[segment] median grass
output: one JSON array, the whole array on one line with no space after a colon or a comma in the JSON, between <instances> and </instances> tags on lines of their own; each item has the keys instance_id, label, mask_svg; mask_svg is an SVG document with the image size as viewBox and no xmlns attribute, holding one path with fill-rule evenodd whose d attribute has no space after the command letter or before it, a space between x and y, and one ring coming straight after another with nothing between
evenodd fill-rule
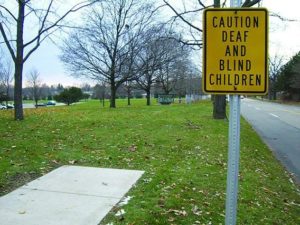
<instances>
[{"instance_id":1,"label":"median grass","mask_svg":"<svg viewBox=\"0 0 300 225\"><path fill-rule=\"evenodd\" d=\"M25 120L20 122L13 121L13 111L5 110L0 112L0 194L5 194L21 185L58 167L67 164L100 167L144 170L145 174L128 194L132 198L126 206L116 206L101 224L188 224L223 224L225 215L228 126L228 121L211 119L212 102L202 102L190 105L180 104L161 106L153 102L153 106L145 106L145 100L135 100L130 107L126 106L126 101L119 100L117 109L102 108L97 100L70 106L51 107L25 110ZM299 192L284 169L248 124L242 119L241 124L241 152L239 182L238 224L300 224L300 197ZM121 209L126 213L122 216L114 215Z\"/></svg>"}]
</instances>

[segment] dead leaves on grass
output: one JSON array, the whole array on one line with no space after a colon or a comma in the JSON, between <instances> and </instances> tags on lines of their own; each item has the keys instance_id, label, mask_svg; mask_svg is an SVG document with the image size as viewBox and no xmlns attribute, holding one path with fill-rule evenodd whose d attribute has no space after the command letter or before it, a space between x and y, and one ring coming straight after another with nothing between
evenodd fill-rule
<instances>
[{"instance_id":1,"label":"dead leaves on grass","mask_svg":"<svg viewBox=\"0 0 300 225\"><path fill-rule=\"evenodd\" d=\"M189 129L194 129L192 130L196 129L197 130L202 128L202 126L201 125L197 125L193 122L189 120L186 120L185 126Z\"/></svg>"},{"instance_id":2,"label":"dead leaves on grass","mask_svg":"<svg viewBox=\"0 0 300 225\"><path fill-rule=\"evenodd\" d=\"M128 149L130 152L134 152L137 151L138 148L137 147L135 144L133 144L129 146Z\"/></svg>"},{"instance_id":3,"label":"dead leaves on grass","mask_svg":"<svg viewBox=\"0 0 300 225\"><path fill-rule=\"evenodd\" d=\"M167 211L165 212L169 214L171 214L169 213L176 215L177 216L181 216L186 217L188 214L184 208L180 209L182 210L170 209Z\"/></svg>"}]
</instances>

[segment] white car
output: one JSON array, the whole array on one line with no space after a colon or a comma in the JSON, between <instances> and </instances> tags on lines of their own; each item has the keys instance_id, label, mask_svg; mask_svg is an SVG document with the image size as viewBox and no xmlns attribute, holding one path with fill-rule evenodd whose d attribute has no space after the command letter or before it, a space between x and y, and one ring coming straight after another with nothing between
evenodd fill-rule
<instances>
[{"instance_id":1,"label":"white car","mask_svg":"<svg viewBox=\"0 0 300 225\"><path fill-rule=\"evenodd\" d=\"M0 109L2 110L7 109L6 105L0 104Z\"/></svg>"}]
</instances>

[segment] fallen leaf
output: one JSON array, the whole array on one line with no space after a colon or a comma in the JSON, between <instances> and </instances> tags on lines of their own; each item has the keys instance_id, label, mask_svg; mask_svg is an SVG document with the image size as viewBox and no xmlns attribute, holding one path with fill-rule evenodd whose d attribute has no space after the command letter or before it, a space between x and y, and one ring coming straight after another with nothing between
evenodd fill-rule
<instances>
[{"instance_id":1,"label":"fallen leaf","mask_svg":"<svg viewBox=\"0 0 300 225\"><path fill-rule=\"evenodd\" d=\"M173 213L178 216L187 216L188 215L186 211L184 210L179 210L171 209L166 212L168 213Z\"/></svg>"},{"instance_id":2,"label":"fallen leaf","mask_svg":"<svg viewBox=\"0 0 300 225\"><path fill-rule=\"evenodd\" d=\"M199 216L203 213L202 212L198 207L199 206L194 205L192 208L193 215L194 214L198 216Z\"/></svg>"},{"instance_id":3,"label":"fallen leaf","mask_svg":"<svg viewBox=\"0 0 300 225\"><path fill-rule=\"evenodd\" d=\"M128 204L128 202L134 197L128 196L124 198L123 198L118 205L120 206L124 206L124 205Z\"/></svg>"},{"instance_id":4,"label":"fallen leaf","mask_svg":"<svg viewBox=\"0 0 300 225\"><path fill-rule=\"evenodd\" d=\"M175 220L175 218L171 217L167 220L170 222L174 222Z\"/></svg>"},{"instance_id":5,"label":"fallen leaf","mask_svg":"<svg viewBox=\"0 0 300 225\"><path fill-rule=\"evenodd\" d=\"M73 164L77 163L77 160L71 160L70 159L69 164L75 165Z\"/></svg>"},{"instance_id":6,"label":"fallen leaf","mask_svg":"<svg viewBox=\"0 0 300 225\"><path fill-rule=\"evenodd\" d=\"M119 216L123 216L125 214L125 210L124 209L120 209L115 215L119 217Z\"/></svg>"},{"instance_id":7,"label":"fallen leaf","mask_svg":"<svg viewBox=\"0 0 300 225\"><path fill-rule=\"evenodd\" d=\"M137 146L133 144L134 145L129 146L128 150L132 152L135 152L137 150Z\"/></svg>"}]
</instances>

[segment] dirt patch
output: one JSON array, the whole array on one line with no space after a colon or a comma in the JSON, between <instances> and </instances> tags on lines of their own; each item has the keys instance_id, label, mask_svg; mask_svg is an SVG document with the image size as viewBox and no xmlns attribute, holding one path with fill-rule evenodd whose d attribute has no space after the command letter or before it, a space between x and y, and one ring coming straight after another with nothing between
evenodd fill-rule
<instances>
[{"instance_id":1,"label":"dirt patch","mask_svg":"<svg viewBox=\"0 0 300 225\"><path fill-rule=\"evenodd\" d=\"M41 176L42 175L34 172L30 172L32 173L17 173L12 176L10 176L5 184L0 184L0 196L2 196L18 188L35 179Z\"/></svg>"}]
</instances>

